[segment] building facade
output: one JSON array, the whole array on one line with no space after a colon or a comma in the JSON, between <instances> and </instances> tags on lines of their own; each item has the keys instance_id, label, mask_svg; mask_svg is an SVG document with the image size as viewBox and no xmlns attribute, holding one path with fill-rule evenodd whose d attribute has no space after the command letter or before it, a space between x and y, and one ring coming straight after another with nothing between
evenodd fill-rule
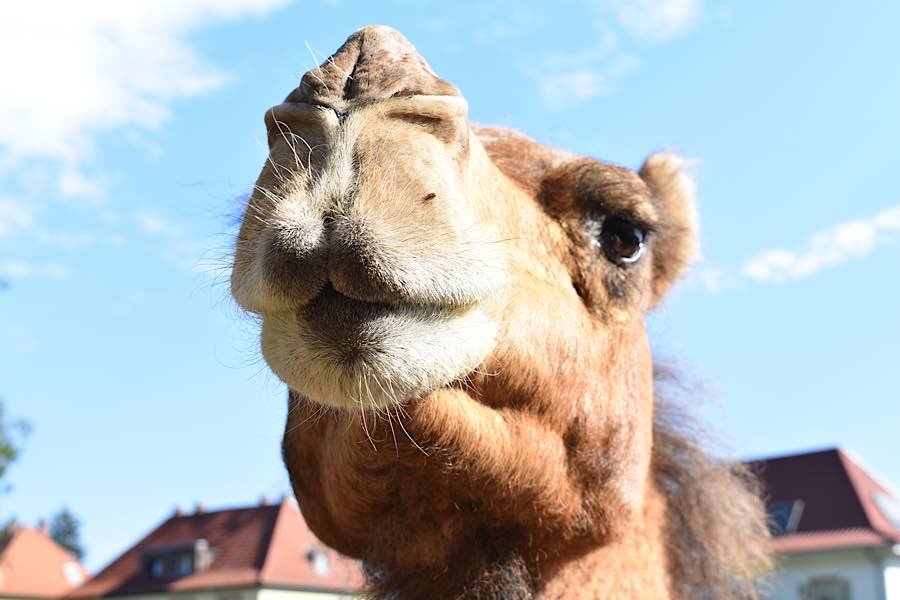
<instances>
[{"instance_id":1,"label":"building facade","mask_svg":"<svg viewBox=\"0 0 900 600\"><path fill-rule=\"evenodd\" d=\"M834 448L821 451L767 459L750 463L760 475L766 489L767 505L773 529L777 568L776 574L763 596L769 600L900 600L900 503L896 494L844 450Z\"/></svg>"},{"instance_id":2,"label":"building facade","mask_svg":"<svg viewBox=\"0 0 900 600\"><path fill-rule=\"evenodd\" d=\"M116 559L86 583L66 596L66 600L87 600L126 597L130 600L332 600L354 597L362 582L361 572L357 563L329 549L316 539L305 524L295 502L285 500L278 504L207 512L200 509L188 515L177 512Z\"/></svg>"}]
</instances>

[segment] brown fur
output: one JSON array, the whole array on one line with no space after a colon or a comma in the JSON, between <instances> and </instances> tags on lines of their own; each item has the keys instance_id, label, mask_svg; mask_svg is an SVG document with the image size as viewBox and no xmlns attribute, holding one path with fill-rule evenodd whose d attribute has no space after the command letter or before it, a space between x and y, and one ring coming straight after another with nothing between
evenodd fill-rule
<instances>
[{"instance_id":1,"label":"brown fur","mask_svg":"<svg viewBox=\"0 0 900 600\"><path fill-rule=\"evenodd\" d=\"M359 31L268 117L271 151L239 234L232 289L242 306L262 315L265 358L292 389L283 449L295 494L310 528L326 543L366 564L370 593L377 598L702 598L753 597L752 579L766 569L764 514L751 478L744 471L710 457L703 442L659 391L643 319L685 268L697 245L690 185L673 156L653 155L639 172L550 149L512 131L490 128L470 129L455 89L436 77L401 35L381 27ZM614 262L597 232L613 216L647 232L644 256L629 265Z\"/></svg>"}]
</instances>

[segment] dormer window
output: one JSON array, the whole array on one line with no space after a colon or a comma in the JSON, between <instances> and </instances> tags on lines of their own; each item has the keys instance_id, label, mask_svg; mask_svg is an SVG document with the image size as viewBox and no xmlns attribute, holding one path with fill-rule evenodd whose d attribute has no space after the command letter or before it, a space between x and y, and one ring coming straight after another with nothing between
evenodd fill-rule
<instances>
[{"instance_id":1,"label":"dormer window","mask_svg":"<svg viewBox=\"0 0 900 600\"><path fill-rule=\"evenodd\" d=\"M162 558L155 558L149 562L149 574L154 578L163 578L165 571L165 566Z\"/></svg>"},{"instance_id":2,"label":"dormer window","mask_svg":"<svg viewBox=\"0 0 900 600\"><path fill-rule=\"evenodd\" d=\"M768 508L768 513L771 532L774 535L782 535L796 532L804 508L804 504L803 500L795 500L774 502Z\"/></svg>"},{"instance_id":3,"label":"dormer window","mask_svg":"<svg viewBox=\"0 0 900 600\"><path fill-rule=\"evenodd\" d=\"M207 569L212 563L213 554L206 540L197 540L193 543L173 545L146 549L142 555L145 575L153 579L173 580L187 576L195 572Z\"/></svg>"},{"instance_id":4,"label":"dormer window","mask_svg":"<svg viewBox=\"0 0 900 600\"><path fill-rule=\"evenodd\" d=\"M177 557L176 569L176 575L180 577L192 573L194 569L192 554L182 554Z\"/></svg>"}]
</instances>

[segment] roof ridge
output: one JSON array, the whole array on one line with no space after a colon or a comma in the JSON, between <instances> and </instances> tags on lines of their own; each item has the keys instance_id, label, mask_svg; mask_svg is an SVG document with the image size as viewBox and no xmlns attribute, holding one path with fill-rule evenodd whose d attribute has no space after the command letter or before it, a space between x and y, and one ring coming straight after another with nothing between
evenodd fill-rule
<instances>
[{"instance_id":1,"label":"roof ridge","mask_svg":"<svg viewBox=\"0 0 900 600\"><path fill-rule=\"evenodd\" d=\"M861 476L867 478L878 487L887 492L888 496L897 501L897 499L892 490L880 480L873 476L856 458L846 451L839 450L838 454L841 464L854 492L856 499L860 504L872 530L887 541L894 543L900 541L900 527L892 527L893 531L887 531L879 525L879 521L887 521L889 525L893 525L877 504L871 494L867 494L862 482L857 482L855 475L848 466L858 471Z\"/></svg>"},{"instance_id":2,"label":"roof ridge","mask_svg":"<svg viewBox=\"0 0 900 600\"><path fill-rule=\"evenodd\" d=\"M172 514L169 518L191 518L227 512L235 512L268 509L272 508L274 504L262 504L259 503L250 505L233 505L215 509L209 509L204 507L201 511L192 511L180 513L176 512Z\"/></svg>"},{"instance_id":3,"label":"roof ridge","mask_svg":"<svg viewBox=\"0 0 900 600\"><path fill-rule=\"evenodd\" d=\"M800 458L812 455L833 452L840 453L842 449L840 446L830 445L803 450L791 451L786 451L780 454L774 455L770 454L766 455L760 455L743 458L740 462L749 463L756 463L777 460Z\"/></svg>"},{"instance_id":4,"label":"roof ridge","mask_svg":"<svg viewBox=\"0 0 900 600\"><path fill-rule=\"evenodd\" d=\"M293 496L284 495L278 505L278 512L275 517L275 523L272 528L272 532L269 538L269 542L266 548L266 555L259 569L258 578L260 584L270 583L270 560L276 552L275 543L275 536L288 520L283 517L285 510L300 510L293 501ZM305 527L307 523L300 518Z\"/></svg>"},{"instance_id":5,"label":"roof ridge","mask_svg":"<svg viewBox=\"0 0 900 600\"><path fill-rule=\"evenodd\" d=\"M838 452L846 459L863 472L871 479L887 492L893 498L900 501L900 493L892 487L891 482L884 476L878 470L862 459L853 451L843 448L838 448Z\"/></svg>"},{"instance_id":6,"label":"roof ridge","mask_svg":"<svg viewBox=\"0 0 900 600\"><path fill-rule=\"evenodd\" d=\"M2 532L2 535L0 535L0 562L2 562L4 554L9 546L11 541L15 536L18 530L7 530Z\"/></svg>"},{"instance_id":7,"label":"roof ridge","mask_svg":"<svg viewBox=\"0 0 900 600\"><path fill-rule=\"evenodd\" d=\"M286 521L281 517L288 506L288 499L285 495L279 504L275 520L267 542L265 555L257 574L257 583L261 585L268 581L268 570L269 562L275 550L275 537L280 525Z\"/></svg>"},{"instance_id":8,"label":"roof ridge","mask_svg":"<svg viewBox=\"0 0 900 600\"><path fill-rule=\"evenodd\" d=\"M148 537L158 530L164 525L179 516L175 514L171 514L150 528L133 543L129 545L123 550L114 556L102 567L91 573L85 581L81 585L76 587L64 596L64 598L74 597L78 597L78 593L81 588L85 587L97 579L129 553L136 548Z\"/></svg>"}]
</instances>

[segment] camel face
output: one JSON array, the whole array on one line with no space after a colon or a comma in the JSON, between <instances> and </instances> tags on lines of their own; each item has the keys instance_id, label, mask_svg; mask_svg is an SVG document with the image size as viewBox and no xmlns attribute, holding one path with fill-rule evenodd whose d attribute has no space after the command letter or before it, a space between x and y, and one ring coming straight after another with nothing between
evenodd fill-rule
<instances>
[{"instance_id":1,"label":"camel face","mask_svg":"<svg viewBox=\"0 0 900 600\"><path fill-rule=\"evenodd\" d=\"M652 254L660 244L681 247L691 242L680 239L659 241L661 233L689 238L691 229L663 231L667 207L654 198L654 172L664 188L682 176L673 162L661 156L645 178L621 168L547 149L524 137L494 130L469 131L466 102L458 96L420 95L388 98L342 112L326 106L287 101L266 113L270 154L250 199L239 237L232 279L233 294L242 307L262 317L262 352L273 371L293 390L315 402L344 409L385 409L423 396L485 367L494 351L512 345L566 354L595 354L613 324L636 339L620 343L640 347L643 314L676 274L658 273L669 262L679 271L683 256L654 261ZM534 355L535 360L553 363L556 357ZM689 196L676 189L679 203ZM605 370L615 357L602 360ZM674 211L689 213L681 204Z\"/></svg>"},{"instance_id":2,"label":"camel face","mask_svg":"<svg viewBox=\"0 0 900 600\"><path fill-rule=\"evenodd\" d=\"M496 373L513 388L538 384L519 374L540 364L540 385L562 389L581 372L608 383L610 408L626 403L647 405L650 359L644 338L643 315L681 271L693 245L691 194L676 162L665 155L651 158L640 173L550 149L510 131L469 128L466 102L451 85L439 79L401 34L386 28L369 28L356 33L330 60L304 76L301 86L265 115L270 153L248 204L238 240L232 278L232 293L242 307L262 317L261 351L274 372L295 392L317 404L346 409L387 409L419 399L442 387L473 383L473 373ZM491 395L480 389L482 400L492 405Z\"/></svg>"},{"instance_id":3,"label":"camel face","mask_svg":"<svg viewBox=\"0 0 900 600\"><path fill-rule=\"evenodd\" d=\"M462 376L480 364L492 348L497 324L481 309L484 302L503 288L504 254L495 242L498 234L466 192L469 133L464 99L456 97L394 98L341 116L334 109L285 103L266 114L271 154L247 207L233 273L233 292L240 305L262 317L262 351L272 370L294 390L321 404L342 408L384 408L420 396Z\"/></svg>"}]
</instances>

